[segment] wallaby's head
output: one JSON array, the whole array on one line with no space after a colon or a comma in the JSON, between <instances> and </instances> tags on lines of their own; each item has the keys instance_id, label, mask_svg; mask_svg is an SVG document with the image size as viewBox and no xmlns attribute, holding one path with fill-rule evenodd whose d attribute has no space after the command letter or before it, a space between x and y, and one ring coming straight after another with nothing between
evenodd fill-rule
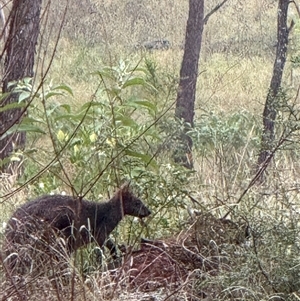
<instances>
[{"instance_id":1,"label":"wallaby's head","mask_svg":"<svg viewBox=\"0 0 300 301\"><path fill-rule=\"evenodd\" d=\"M129 215L141 218L149 216L151 212L143 203L140 199L133 194L128 184L124 185L123 185L117 193L119 197L119 198L122 202L123 207L124 215Z\"/></svg>"}]
</instances>

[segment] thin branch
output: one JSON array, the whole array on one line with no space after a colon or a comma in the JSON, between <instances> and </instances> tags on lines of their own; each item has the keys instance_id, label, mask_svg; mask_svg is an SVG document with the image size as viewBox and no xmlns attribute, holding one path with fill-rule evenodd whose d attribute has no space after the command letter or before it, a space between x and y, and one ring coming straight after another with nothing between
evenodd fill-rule
<instances>
[{"instance_id":1,"label":"thin branch","mask_svg":"<svg viewBox=\"0 0 300 301\"><path fill-rule=\"evenodd\" d=\"M300 9L296 2L294 1L290 1L289 5L291 3L293 3L294 4L298 14L299 19L300 17Z\"/></svg>"},{"instance_id":2,"label":"thin branch","mask_svg":"<svg viewBox=\"0 0 300 301\"><path fill-rule=\"evenodd\" d=\"M292 133L292 131L291 131L284 136L285 133L283 133L275 148L270 153L266 159L257 171L256 173L246 188L242 193L235 204L235 205L239 204L242 200L243 198L248 192L257 182L261 177L262 174L264 173L275 154L277 152L287 139ZM227 216L235 209L231 208L230 208L228 212L223 216L223 219L227 218Z\"/></svg>"},{"instance_id":3,"label":"thin branch","mask_svg":"<svg viewBox=\"0 0 300 301\"><path fill-rule=\"evenodd\" d=\"M259 181L262 174L264 173L275 154L281 147L285 143L289 141L289 137L297 130L298 130L298 126L297 128L290 129L289 131L284 130L281 135L278 141L276 146L274 148L269 154L266 159L257 171L253 177L244 191L243 191L235 204L236 205L240 203L243 199L243 198L254 185ZM297 90L296 96L294 97L294 101L292 105L292 108L294 108L297 102L297 100L300 94L300 85ZM288 120L291 120L291 116L292 117L296 118L295 114L293 109L290 109ZM235 209L231 208L230 208L227 213L222 217L225 218ZM299 121L299 118L296 120Z\"/></svg>"},{"instance_id":4,"label":"thin branch","mask_svg":"<svg viewBox=\"0 0 300 301\"><path fill-rule=\"evenodd\" d=\"M279 293L278 292L276 288L273 284L267 272L263 267L261 261L260 261L257 247L257 243L255 237L253 237L253 247L254 253L256 257L258 267L262 274L265 278L269 284L272 288L275 293Z\"/></svg>"},{"instance_id":5,"label":"thin branch","mask_svg":"<svg viewBox=\"0 0 300 301\"><path fill-rule=\"evenodd\" d=\"M116 153L116 155L111 158L111 159L99 173L88 182L86 183L87 189L82 195L82 197L86 197L84 196L94 187L97 182L112 163L116 160L131 146L137 141L151 128L157 124L159 120L160 120L174 107L175 103L175 100L158 118L147 127L136 137L129 143Z\"/></svg>"},{"instance_id":6,"label":"thin branch","mask_svg":"<svg viewBox=\"0 0 300 301\"><path fill-rule=\"evenodd\" d=\"M228 0L224 0L224 1L215 6L205 17L203 21L205 25L206 23L207 25L208 20L212 14L213 14L223 6Z\"/></svg>"}]
</instances>

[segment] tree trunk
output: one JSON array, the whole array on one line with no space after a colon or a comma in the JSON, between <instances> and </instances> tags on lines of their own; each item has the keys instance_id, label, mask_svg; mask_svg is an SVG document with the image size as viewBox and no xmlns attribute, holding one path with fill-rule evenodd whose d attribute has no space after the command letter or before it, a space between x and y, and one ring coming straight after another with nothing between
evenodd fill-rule
<instances>
[{"instance_id":1,"label":"tree trunk","mask_svg":"<svg viewBox=\"0 0 300 301\"><path fill-rule=\"evenodd\" d=\"M269 90L266 101L263 114L263 131L261 143L261 148L258 159L258 163L257 165L258 169L262 168L264 164L268 164L270 157L272 154L272 149L274 148L275 134L275 123L277 112L278 96L280 89L284 67L285 66L287 50L288 38L288 34L289 32L287 24L287 16L288 10L289 0L279 0L278 10L277 29L277 44L276 55L274 64L273 68L273 72ZM261 180L263 176L261 173Z\"/></svg>"},{"instance_id":2,"label":"tree trunk","mask_svg":"<svg viewBox=\"0 0 300 301\"><path fill-rule=\"evenodd\" d=\"M5 51L4 72L2 92L4 93L12 91L13 87L8 87L8 82L20 80L26 77L33 77L34 73L33 71L34 63L35 49L37 42L39 31L41 0L14 0L11 12L9 27L9 32L5 47ZM3 136L13 125L21 122L24 115L26 113L24 109L13 109L0 112L0 161L0 170L5 171L9 173L13 173L13 164L6 164L6 160L12 152L16 150L24 147L26 139L26 133L22 132L12 134L3 138ZM12 103L18 101L18 94L11 94L2 102L0 108Z\"/></svg>"},{"instance_id":3,"label":"tree trunk","mask_svg":"<svg viewBox=\"0 0 300 301\"><path fill-rule=\"evenodd\" d=\"M180 78L176 104L175 117L182 119L192 127L193 127L195 97L198 72L198 63L200 55L204 22L204 0L189 0L189 14L187 22L184 52L180 73ZM179 163L188 168L193 168L192 151L192 139L184 131L179 138L180 144L174 153L175 162Z\"/></svg>"}]
</instances>

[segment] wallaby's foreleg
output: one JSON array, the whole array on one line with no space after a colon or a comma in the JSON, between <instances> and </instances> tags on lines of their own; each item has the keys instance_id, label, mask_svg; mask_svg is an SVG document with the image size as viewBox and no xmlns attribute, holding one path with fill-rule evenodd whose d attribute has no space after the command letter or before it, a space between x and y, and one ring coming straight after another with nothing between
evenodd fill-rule
<instances>
[{"instance_id":1,"label":"wallaby's foreleg","mask_svg":"<svg viewBox=\"0 0 300 301\"><path fill-rule=\"evenodd\" d=\"M118 251L117 247L111 238L108 238L105 243L105 247L109 249L111 257L115 260L119 257Z\"/></svg>"},{"instance_id":2,"label":"wallaby's foreleg","mask_svg":"<svg viewBox=\"0 0 300 301\"><path fill-rule=\"evenodd\" d=\"M96 258L97 264L102 264L102 259L104 251L105 246L109 251L112 258L114 260L118 259L120 257L118 253L118 249L116 245L111 238L108 238L105 242L103 246L100 249L98 248L95 249Z\"/></svg>"}]
</instances>

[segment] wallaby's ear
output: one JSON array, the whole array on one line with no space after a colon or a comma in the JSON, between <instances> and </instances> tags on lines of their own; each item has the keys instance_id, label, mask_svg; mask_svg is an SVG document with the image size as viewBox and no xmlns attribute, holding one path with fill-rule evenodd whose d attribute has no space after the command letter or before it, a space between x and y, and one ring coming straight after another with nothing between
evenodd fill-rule
<instances>
[{"instance_id":1,"label":"wallaby's ear","mask_svg":"<svg viewBox=\"0 0 300 301\"><path fill-rule=\"evenodd\" d=\"M127 182L124 182L121 186L115 193L116 196L121 196L127 194L131 192L130 186L130 182L129 181L125 181Z\"/></svg>"},{"instance_id":2,"label":"wallaby's ear","mask_svg":"<svg viewBox=\"0 0 300 301\"><path fill-rule=\"evenodd\" d=\"M125 181L127 182L123 183L120 189L122 191L130 191L130 182L132 181Z\"/></svg>"}]
</instances>

